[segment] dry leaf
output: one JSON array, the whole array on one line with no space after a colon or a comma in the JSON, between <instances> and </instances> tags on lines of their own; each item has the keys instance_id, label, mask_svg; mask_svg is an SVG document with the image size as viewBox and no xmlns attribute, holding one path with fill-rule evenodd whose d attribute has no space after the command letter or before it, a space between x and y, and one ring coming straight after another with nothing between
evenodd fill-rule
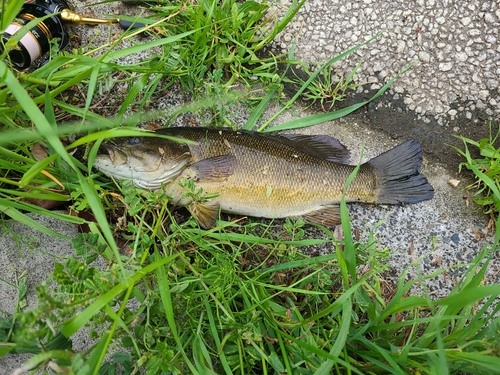
<instances>
[{"instance_id":1,"label":"dry leaf","mask_svg":"<svg viewBox=\"0 0 500 375\"><path fill-rule=\"evenodd\" d=\"M34 144L31 150L31 153L35 160L40 161L48 157L48 153L46 151L42 146L40 143L35 143L37 144Z\"/></svg>"}]
</instances>

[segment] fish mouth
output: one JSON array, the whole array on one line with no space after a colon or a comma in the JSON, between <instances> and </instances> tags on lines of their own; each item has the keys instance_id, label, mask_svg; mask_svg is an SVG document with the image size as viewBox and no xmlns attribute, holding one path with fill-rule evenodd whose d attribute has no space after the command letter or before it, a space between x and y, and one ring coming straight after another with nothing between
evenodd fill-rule
<instances>
[{"instance_id":1,"label":"fish mouth","mask_svg":"<svg viewBox=\"0 0 500 375\"><path fill-rule=\"evenodd\" d=\"M97 155L100 159L105 158L109 158L109 161L112 165L117 166L127 163L128 159L126 152L122 151L116 143L111 140L105 140L99 147Z\"/></svg>"},{"instance_id":2,"label":"fish mouth","mask_svg":"<svg viewBox=\"0 0 500 375\"><path fill-rule=\"evenodd\" d=\"M103 143L99 149L100 156L104 158L108 158L112 166L119 167L126 167L126 166L139 172L150 173L154 173L160 170L162 162L162 157L154 158L150 157L146 158L139 153L135 155L125 148L119 147L121 146L111 140Z\"/></svg>"}]
</instances>

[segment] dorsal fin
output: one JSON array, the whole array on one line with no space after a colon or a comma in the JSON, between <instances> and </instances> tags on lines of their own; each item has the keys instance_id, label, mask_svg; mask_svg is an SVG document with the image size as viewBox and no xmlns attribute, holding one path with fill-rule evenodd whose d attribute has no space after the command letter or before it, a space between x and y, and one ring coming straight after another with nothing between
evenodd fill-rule
<instances>
[{"instance_id":1,"label":"dorsal fin","mask_svg":"<svg viewBox=\"0 0 500 375\"><path fill-rule=\"evenodd\" d=\"M336 139L326 135L313 135L291 134L274 134L271 136L280 137L284 143L285 142L294 147L316 158L329 161L346 164L349 162L349 151L341 142Z\"/></svg>"}]
</instances>

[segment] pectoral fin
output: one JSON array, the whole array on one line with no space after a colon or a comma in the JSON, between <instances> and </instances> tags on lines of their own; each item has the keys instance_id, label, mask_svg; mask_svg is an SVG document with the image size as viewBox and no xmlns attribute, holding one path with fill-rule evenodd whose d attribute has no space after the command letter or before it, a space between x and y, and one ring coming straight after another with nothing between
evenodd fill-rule
<instances>
[{"instance_id":1,"label":"pectoral fin","mask_svg":"<svg viewBox=\"0 0 500 375\"><path fill-rule=\"evenodd\" d=\"M196 203L194 202L187 206L187 207L191 214L195 217L202 228L207 229L214 227L219 213L220 206L217 202L212 202Z\"/></svg>"},{"instance_id":2,"label":"pectoral fin","mask_svg":"<svg viewBox=\"0 0 500 375\"><path fill-rule=\"evenodd\" d=\"M231 155L221 155L201 160L191 165L190 168L192 175L191 179L194 181L206 180L221 179L226 178L233 174L236 167L237 161L235 156Z\"/></svg>"},{"instance_id":3,"label":"pectoral fin","mask_svg":"<svg viewBox=\"0 0 500 375\"><path fill-rule=\"evenodd\" d=\"M307 222L315 223L326 226L331 226L340 224L341 220L340 219L340 205L328 205L318 210L311 212L307 214L303 215L303 219Z\"/></svg>"}]
</instances>

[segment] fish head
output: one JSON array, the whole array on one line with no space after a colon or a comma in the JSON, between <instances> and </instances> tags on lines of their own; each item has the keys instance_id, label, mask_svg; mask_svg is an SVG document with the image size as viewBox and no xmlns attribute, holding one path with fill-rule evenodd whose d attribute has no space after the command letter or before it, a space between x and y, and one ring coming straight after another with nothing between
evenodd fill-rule
<instances>
[{"instance_id":1,"label":"fish head","mask_svg":"<svg viewBox=\"0 0 500 375\"><path fill-rule=\"evenodd\" d=\"M94 167L108 176L112 177L119 180L126 179L132 180L135 186L142 188L153 190L160 189L162 184L166 184L174 179L186 168L191 157L190 149L186 144L163 138L157 137L131 137L129 138L118 138L112 141L106 141L103 145L105 151L97 155L94 162Z\"/></svg>"}]
</instances>

